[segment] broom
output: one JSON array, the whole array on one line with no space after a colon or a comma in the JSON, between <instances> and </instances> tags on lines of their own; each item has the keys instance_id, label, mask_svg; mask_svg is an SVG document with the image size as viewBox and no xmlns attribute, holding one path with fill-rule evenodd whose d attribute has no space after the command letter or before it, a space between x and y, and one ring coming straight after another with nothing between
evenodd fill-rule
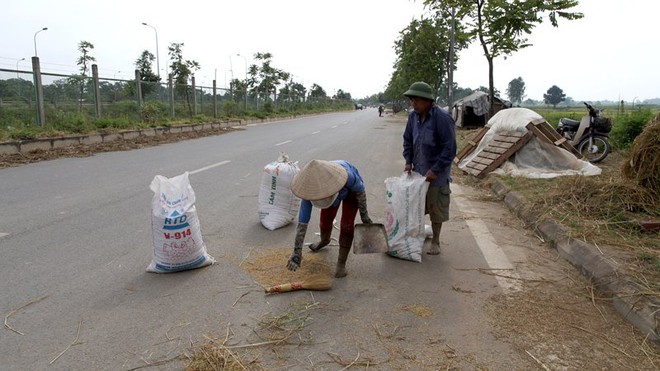
<instances>
[{"instance_id":1,"label":"broom","mask_svg":"<svg viewBox=\"0 0 660 371\"><path fill-rule=\"evenodd\" d=\"M332 280L327 277L318 276L302 281L293 282L281 284L265 288L265 293L272 293L287 292L299 290L311 290L320 291L329 290L332 286Z\"/></svg>"}]
</instances>

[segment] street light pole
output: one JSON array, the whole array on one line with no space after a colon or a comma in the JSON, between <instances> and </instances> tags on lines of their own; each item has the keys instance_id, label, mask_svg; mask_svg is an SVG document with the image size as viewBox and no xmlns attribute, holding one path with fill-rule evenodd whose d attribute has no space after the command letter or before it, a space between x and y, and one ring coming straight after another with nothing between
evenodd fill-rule
<instances>
[{"instance_id":1,"label":"street light pole","mask_svg":"<svg viewBox=\"0 0 660 371\"><path fill-rule=\"evenodd\" d=\"M43 31L48 30L47 26L36 32L35 33L33 38L34 40L34 47L35 57L37 57L38 56L37 51L37 47L36 38L37 34Z\"/></svg>"},{"instance_id":2,"label":"street light pole","mask_svg":"<svg viewBox=\"0 0 660 371\"><path fill-rule=\"evenodd\" d=\"M245 95L245 109L247 112L247 59L243 56L239 54L236 55L244 59L245 63L245 79L244 83Z\"/></svg>"},{"instance_id":3,"label":"street light pole","mask_svg":"<svg viewBox=\"0 0 660 371\"><path fill-rule=\"evenodd\" d=\"M26 59L24 58L20 58L22 59L18 59L16 62L16 68L17 78L21 78L19 76L18 68L18 65L20 61L24 61Z\"/></svg>"},{"instance_id":4,"label":"street light pole","mask_svg":"<svg viewBox=\"0 0 660 371\"><path fill-rule=\"evenodd\" d=\"M154 30L155 34L156 44L156 49L157 69L157 75L159 78L160 80L160 75L159 58L158 39L158 35L157 31L155 27L150 25L145 22L142 22L142 26L143 25L150 27Z\"/></svg>"}]
</instances>

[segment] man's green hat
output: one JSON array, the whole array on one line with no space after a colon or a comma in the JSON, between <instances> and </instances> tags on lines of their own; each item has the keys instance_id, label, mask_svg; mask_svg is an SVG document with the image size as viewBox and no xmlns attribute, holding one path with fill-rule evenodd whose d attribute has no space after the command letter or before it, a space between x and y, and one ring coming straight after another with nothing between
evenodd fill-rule
<instances>
[{"instance_id":1,"label":"man's green hat","mask_svg":"<svg viewBox=\"0 0 660 371\"><path fill-rule=\"evenodd\" d=\"M424 99L434 100L432 87L428 84L424 82L414 82L410 87L403 95L409 98L415 97L426 98Z\"/></svg>"}]
</instances>

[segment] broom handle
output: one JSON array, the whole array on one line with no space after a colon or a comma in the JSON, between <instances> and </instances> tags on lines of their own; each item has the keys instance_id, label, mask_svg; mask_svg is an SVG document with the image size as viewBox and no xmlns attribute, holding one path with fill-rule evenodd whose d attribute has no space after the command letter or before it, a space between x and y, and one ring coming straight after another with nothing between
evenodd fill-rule
<instances>
[{"instance_id":1,"label":"broom handle","mask_svg":"<svg viewBox=\"0 0 660 371\"><path fill-rule=\"evenodd\" d=\"M286 292L303 289L303 282L291 282L270 287L266 289L266 293L281 292Z\"/></svg>"}]
</instances>

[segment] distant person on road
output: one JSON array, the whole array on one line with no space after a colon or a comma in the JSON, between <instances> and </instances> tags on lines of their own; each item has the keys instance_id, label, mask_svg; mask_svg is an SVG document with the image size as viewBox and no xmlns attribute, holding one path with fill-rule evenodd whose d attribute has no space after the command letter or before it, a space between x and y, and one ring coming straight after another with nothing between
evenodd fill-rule
<instances>
[{"instance_id":1,"label":"distant person on road","mask_svg":"<svg viewBox=\"0 0 660 371\"><path fill-rule=\"evenodd\" d=\"M379 116L380 117L381 117L383 112L384 112L384 107L381 105L380 104L378 108Z\"/></svg>"},{"instance_id":2,"label":"distant person on road","mask_svg":"<svg viewBox=\"0 0 660 371\"><path fill-rule=\"evenodd\" d=\"M425 202L425 214L429 214L433 233L430 250L426 253L433 255L440 254L439 237L443 223L449 219L451 168L452 162L456 154L455 122L448 113L434 104L433 90L426 82L414 82L404 94L409 99L413 109L409 114L408 120L403 135L403 156L405 160L405 171L409 174L412 170L426 177L426 181L430 183Z\"/></svg>"},{"instance_id":3,"label":"distant person on road","mask_svg":"<svg viewBox=\"0 0 660 371\"><path fill-rule=\"evenodd\" d=\"M335 277L340 278L347 275L346 263L353 241L355 216L359 210L362 223L372 223L368 214L365 188L363 180L356 167L347 161L339 160L335 161L311 160L294 178L291 185L292 192L301 199L298 222L294 244L294 250L286 265L289 270L294 271L302 265L302 248L313 207L321 209L319 225L321 240L308 246L315 253L330 243L333 226L333 222L341 204L342 208L340 227L339 248Z\"/></svg>"}]
</instances>

